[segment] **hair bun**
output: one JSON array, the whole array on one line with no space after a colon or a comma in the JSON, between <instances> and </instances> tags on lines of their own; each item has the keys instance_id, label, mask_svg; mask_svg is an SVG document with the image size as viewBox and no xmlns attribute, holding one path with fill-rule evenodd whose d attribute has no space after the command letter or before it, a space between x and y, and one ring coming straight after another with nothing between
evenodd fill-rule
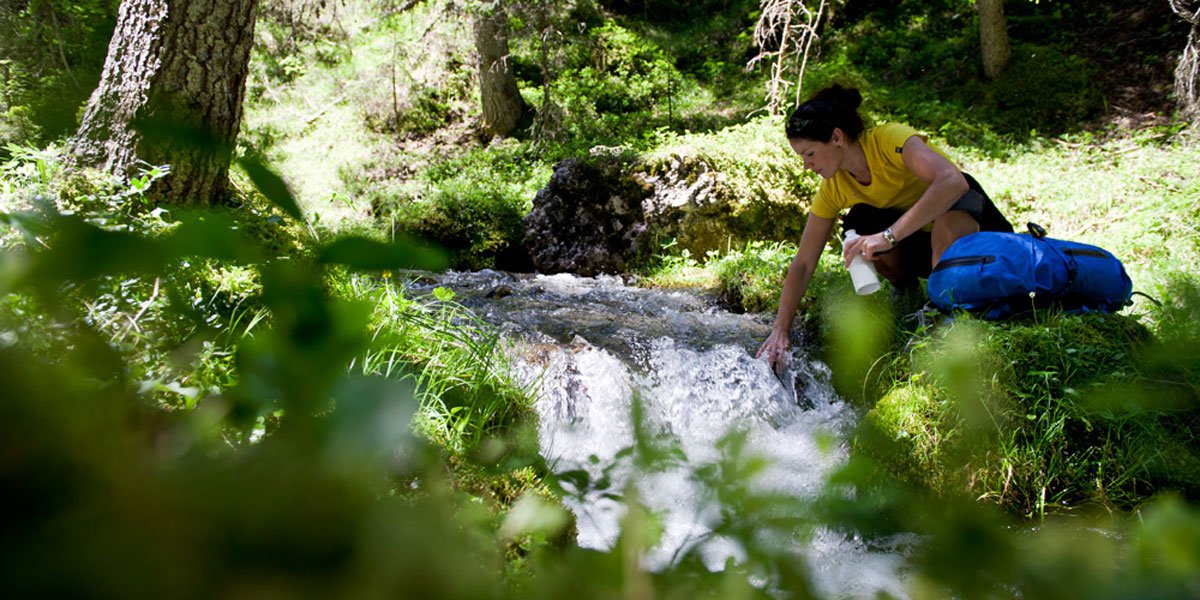
<instances>
[{"instance_id":1,"label":"hair bun","mask_svg":"<svg viewBox=\"0 0 1200 600\"><path fill-rule=\"evenodd\" d=\"M862 104L863 97L857 89L844 87L838 84L834 84L815 93L809 100L797 107L789 116L785 125L785 133L789 139L807 139L822 142L829 142L835 128L839 129L851 140L856 140L866 128L857 108Z\"/></svg>"},{"instance_id":2,"label":"hair bun","mask_svg":"<svg viewBox=\"0 0 1200 600\"><path fill-rule=\"evenodd\" d=\"M863 97L857 88L847 88L835 83L819 91L813 96L812 100L821 100L828 103L842 106L851 110L855 111L862 105Z\"/></svg>"}]
</instances>

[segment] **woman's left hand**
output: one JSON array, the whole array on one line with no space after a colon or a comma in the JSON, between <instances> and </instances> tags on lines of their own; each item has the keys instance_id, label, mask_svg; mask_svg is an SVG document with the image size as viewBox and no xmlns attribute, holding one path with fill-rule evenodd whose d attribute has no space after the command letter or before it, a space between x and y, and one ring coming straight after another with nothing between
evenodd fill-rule
<instances>
[{"instance_id":1,"label":"woman's left hand","mask_svg":"<svg viewBox=\"0 0 1200 600\"><path fill-rule=\"evenodd\" d=\"M872 261L877 260L877 255L891 250L894 247L884 237L882 233L877 233L860 237L850 242L844 247L843 254L845 266L848 268L853 257L860 254L865 258Z\"/></svg>"}]
</instances>

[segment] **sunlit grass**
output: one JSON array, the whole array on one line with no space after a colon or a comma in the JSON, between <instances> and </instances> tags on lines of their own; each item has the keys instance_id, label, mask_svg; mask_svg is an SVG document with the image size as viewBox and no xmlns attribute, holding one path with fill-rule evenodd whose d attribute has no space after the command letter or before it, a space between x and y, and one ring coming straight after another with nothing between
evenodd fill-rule
<instances>
[{"instance_id":1,"label":"sunlit grass","mask_svg":"<svg viewBox=\"0 0 1200 600\"><path fill-rule=\"evenodd\" d=\"M1004 160L975 157L966 158L964 167L976 176L1019 230L1028 220L1044 225L1052 237L1094 244L1112 251L1126 266L1137 290L1159 297L1174 273L1197 274L1196 264L1200 264L1200 145L1195 131L1178 133L1147 131L1115 136L1105 141L1053 140L1032 144ZM1138 309L1145 309L1145 299L1136 299Z\"/></svg>"},{"instance_id":2,"label":"sunlit grass","mask_svg":"<svg viewBox=\"0 0 1200 600\"><path fill-rule=\"evenodd\" d=\"M505 429L532 418L532 394L520 385L511 371L504 343L498 331L453 301L453 293L440 288L433 298L409 298L392 278L381 279L364 276L351 275L334 280L335 289L344 297L369 301L373 307L369 348L349 366L353 372L414 381L421 410L416 419L417 426L432 439L456 452L468 450L488 437L503 434Z\"/></svg>"}]
</instances>

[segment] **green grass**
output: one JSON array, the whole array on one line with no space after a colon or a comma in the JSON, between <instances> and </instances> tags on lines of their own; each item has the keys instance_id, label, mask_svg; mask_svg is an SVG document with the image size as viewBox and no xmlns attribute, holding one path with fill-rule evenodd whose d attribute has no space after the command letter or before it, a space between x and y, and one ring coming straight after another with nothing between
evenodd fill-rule
<instances>
[{"instance_id":1,"label":"green grass","mask_svg":"<svg viewBox=\"0 0 1200 600\"><path fill-rule=\"evenodd\" d=\"M486 439L504 434L507 430L533 419L531 391L523 388L509 371L505 347L497 330L454 302L452 292L439 288L433 298L410 298L403 293L401 285L390 275L384 278L348 275L334 279L338 294L352 300L369 302L372 307L370 345L350 366L351 371L392 379L411 379L421 408L416 426L431 439L457 453L470 450Z\"/></svg>"},{"instance_id":2,"label":"green grass","mask_svg":"<svg viewBox=\"0 0 1200 600\"><path fill-rule=\"evenodd\" d=\"M1194 493L1200 481L1197 439L1190 433L1200 415L1194 397L1172 399L1144 391L1154 388L1143 357L1155 344L1138 321L1118 315L1061 315L1049 313L1030 322L988 323L963 317L932 332L917 332L908 343L907 352L894 354L883 380L884 393L865 415L868 426L880 429L890 441L882 447L864 447L873 455L889 461L904 477L944 493L963 491L1026 516L1042 516L1048 511L1092 507L1129 509L1157 491L1171 489Z\"/></svg>"},{"instance_id":3,"label":"green grass","mask_svg":"<svg viewBox=\"0 0 1200 600\"><path fill-rule=\"evenodd\" d=\"M989 159L964 153L963 166L977 177L1015 225L1033 221L1045 226L1051 236L1099 245L1111 251L1124 262L1137 290L1162 297L1165 285L1176 273L1193 274L1200 258L1200 186L1194 166L1200 159L1200 145L1195 131L1151 130L1096 140L1086 137L1039 141L1003 160ZM1137 310L1146 310L1145 300L1138 299Z\"/></svg>"}]
</instances>

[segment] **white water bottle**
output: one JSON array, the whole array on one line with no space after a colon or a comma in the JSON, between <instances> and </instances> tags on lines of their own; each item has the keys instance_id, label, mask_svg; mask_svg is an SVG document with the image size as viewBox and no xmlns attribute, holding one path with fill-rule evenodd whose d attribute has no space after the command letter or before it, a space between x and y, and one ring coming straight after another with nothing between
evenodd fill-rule
<instances>
[{"instance_id":1,"label":"white water bottle","mask_svg":"<svg viewBox=\"0 0 1200 600\"><path fill-rule=\"evenodd\" d=\"M857 294L866 295L876 292L881 288L874 264L859 254L852 258L849 267L852 283ZM843 248L851 241L860 237L854 229L845 230L845 237L843 241Z\"/></svg>"}]
</instances>

